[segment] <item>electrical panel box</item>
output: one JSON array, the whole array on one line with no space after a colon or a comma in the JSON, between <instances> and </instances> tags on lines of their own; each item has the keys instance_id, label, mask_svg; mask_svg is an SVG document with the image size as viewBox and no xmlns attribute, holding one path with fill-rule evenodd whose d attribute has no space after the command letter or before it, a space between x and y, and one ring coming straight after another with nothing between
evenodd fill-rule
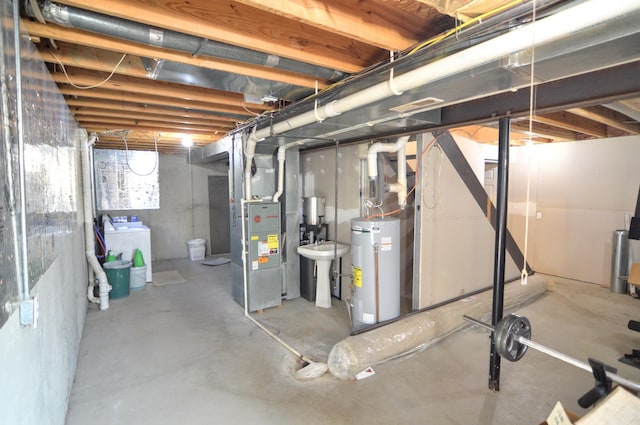
<instances>
[{"instance_id":1,"label":"electrical panel box","mask_svg":"<svg viewBox=\"0 0 640 425\"><path fill-rule=\"evenodd\" d=\"M247 268L248 308L250 312L280 305L282 297L281 238L280 204L268 202L246 203L245 226L247 257ZM237 303L244 306L244 285L242 281L234 278L234 285L232 289L232 294Z\"/></svg>"}]
</instances>

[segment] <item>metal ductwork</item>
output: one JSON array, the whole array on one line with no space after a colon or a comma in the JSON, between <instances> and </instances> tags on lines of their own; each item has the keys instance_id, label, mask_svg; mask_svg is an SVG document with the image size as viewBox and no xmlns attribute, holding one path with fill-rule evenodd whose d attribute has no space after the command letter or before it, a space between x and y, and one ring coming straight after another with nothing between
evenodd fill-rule
<instances>
[{"instance_id":1,"label":"metal ductwork","mask_svg":"<svg viewBox=\"0 0 640 425\"><path fill-rule=\"evenodd\" d=\"M446 42L404 57L314 97L297 103L266 119L257 118L248 132L256 144L256 154L273 152L293 137L310 148L333 144L337 138L341 143L427 130L442 125L446 117L440 114L446 107L463 104L491 96L513 93L529 86L531 79L531 60L535 60L535 83L540 85L609 68L620 67L640 60L640 6L634 3L625 3L624 9L607 7L607 0L578 1L556 3L534 22L530 21L530 3L514 9L523 13L505 26L504 17L497 16L486 21L483 26L461 32L448 46ZM491 22L497 22L498 27L492 29ZM535 58L530 53L535 48Z\"/></svg>"},{"instance_id":2,"label":"metal ductwork","mask_svg":"<svg viewBox=\"0 0 640 425\"><path fill-rule=\"evenodd\" d=\"M47 0L41 5L41 13L46 21L70 28L75 28L102 34L151 46L186 52L195 56L200 55L208 56L280 69L331 81L338 81L345 77L345 73L281 57L185 34L178 32L150 26L69 6L59 5ZM29 1L25 1L25 11L30 16L36 18L37 14L30 5Z\"/></svg>"}]
</instances>

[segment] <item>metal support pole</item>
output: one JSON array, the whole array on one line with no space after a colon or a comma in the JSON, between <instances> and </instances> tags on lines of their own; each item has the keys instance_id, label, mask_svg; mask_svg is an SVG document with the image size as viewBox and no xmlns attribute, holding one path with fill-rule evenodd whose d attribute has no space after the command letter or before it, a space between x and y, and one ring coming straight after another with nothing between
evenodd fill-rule
<instances>
[{"instance_id":1,"label":"metal support pole","mask_svg":"<svg viewBox=\"0 0 640 425\"><path fill-rule=\"evenodd\" d=\"M494 268L492 320L492 325L496 326L503 316L504 284L507 225L508 173L509 159L510 118L506 117L499 120L499 146L498 169L497 196L496 208L497 212L496 222ZM494 334L492 334L491 341L489 383L489 389L499 392L500 370L500 357L496 349Z\"/></svg>"}]
</instances>

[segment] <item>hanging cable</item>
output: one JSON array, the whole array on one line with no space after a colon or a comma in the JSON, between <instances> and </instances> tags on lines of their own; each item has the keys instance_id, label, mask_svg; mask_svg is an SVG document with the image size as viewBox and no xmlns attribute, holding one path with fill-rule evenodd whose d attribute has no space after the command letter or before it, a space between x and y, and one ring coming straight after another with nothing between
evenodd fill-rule
<instances>
[{"instance_id":1,"label":"hanging cable","mask_svg":"<svg viewBox=\"0 0 640 425\"><path fill-rule=\"evenodd\" d=\"M405 205L410 194L414 192L416 188L419 181L419 173L420 167L423 157L429 150L439 139L439 138L447 132L443 132L428 143L426 147L422 151L418 158L416 164L415 179L414 184L411 189L407 193L405 200ZM371 205L368 207L378 207L381 212L379 214L369 215L367 207L367 215L364 219L368 219L380 217L384 217L396 214L404 210L402 207L389 212L382 212L381 208L379 208L382 204L378 205Z\"/></svg>"},{"instance_id":2,"label":"hanging cable","mask_svg":"<svg viewBox=\"0 0 640 425\"><path fill-rule=\"evenodd\" d=\"M154 166L150 172L143 174L136 172L131 166L129 162L129 155L128 144L126 139L127 133L123 134L123 141L125 145L125 152L126 163L129 170L134 174L141 177L145 177L150 175L155 172L158 166L159 161L159 157L157 141L156 132L153 133L153 138L155 149L155 161Z\"/></svg>"},{"instance_id":3,"label":"hanging cable","mask_svg":"<svg viewBox=\"0 0 640 425\"><path fill-rule=\"evenodd\" d=\"M532 31L532 38L530 77L529 122L528 135L529 139L526 148L529 151L527 156L528 160L527 183L526 194L525 217L525 229L524 242L523 263L521 273L521 285L526 285L528 277L527 263L528 249L530 202L531 170L532 161L531 160L531 147L532 143L531 138L533 134L533 119L535 107L535 95L536 95L534 83L535 83L535 31ZM536 22L536 0L533 0L532 8L533 6L532 23Z\"/></svg>"},{"instance_id":4,"label":"hanging cable","mask_svg":"<svg viewBox=\"0 0 640 425\"><path fill-rule=\"evenodd\" d=\"M51 55L56 59L62 70L69 84L75 88L83 90L95 88L99 87L103 85L109 81L113 76L118 68L123 62L127 55L128 54L124 53L119 61L115 66L108 77L102 81L98 83L91 85L85 86L81 86L74 83L70 78L68 74L65 66L62 62L58 56L51 52Z\"/></svg>"}]
</instances>

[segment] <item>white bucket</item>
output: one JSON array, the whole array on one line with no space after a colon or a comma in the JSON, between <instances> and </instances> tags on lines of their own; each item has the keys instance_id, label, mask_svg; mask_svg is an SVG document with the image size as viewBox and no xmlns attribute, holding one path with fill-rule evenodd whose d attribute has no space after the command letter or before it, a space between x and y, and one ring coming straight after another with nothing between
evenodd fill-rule
<instances>
[{"instance_id":1,"label":"white bucket","mask_svg":"<svg viewBox=\"0 0 640 425\"><path fill-rule=\"evenodd\" d=\"M190 260L193 261L204 260L206 252L205 239L194 239L187 242Z\"/></svg>"},{"instance_id":2,"label":"white bucket","mask_svg":"<svg viewBox=\"0 0 640 425\"><path fill-rule=\"evenodd\" d=\"M131 267L130 272L130 290L139 290L144 288L146 284L146 265L139 267Z\"/></svg>"}]
</instances>

